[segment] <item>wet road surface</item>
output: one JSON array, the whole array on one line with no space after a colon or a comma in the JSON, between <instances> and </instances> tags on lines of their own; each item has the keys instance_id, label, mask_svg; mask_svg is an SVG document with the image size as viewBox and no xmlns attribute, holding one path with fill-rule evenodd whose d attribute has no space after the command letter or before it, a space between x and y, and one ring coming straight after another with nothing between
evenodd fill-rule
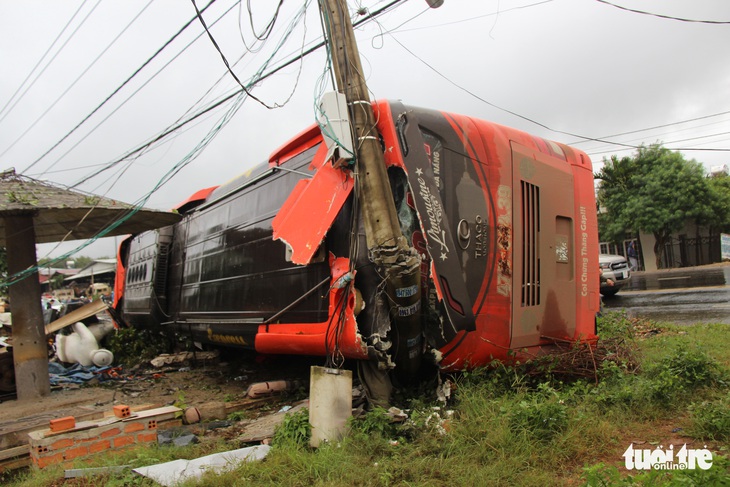
<instances>
[{"instance_id":1,"label":"wet road surface","mask_svg":"<svg viewBox=\"0 0 730 487\"><path fill-rule=\"evenodd\" d=\"M604 298L604 307L608 309L625 309L628 314L632 316L684 325L700 323L721 323L730 324L730 265L668 270L651 273L635 273L632 277L632 282L615 296L610 298Z\"/></svg>"},{"instance_id":2,"label":"wet road surface","mask_svg":"<svg viewBox=\"0 0 730 487\"><path fill-rule=\"evenodd\" d=\"M677 269L666 270L655 272L638 272L633 274L630 284L623 289L629 291L658 290L666 289L693 288L713 286L725 286L730 285L730 265L720 265L695 268Z\"/></svg>"}]
</instances>

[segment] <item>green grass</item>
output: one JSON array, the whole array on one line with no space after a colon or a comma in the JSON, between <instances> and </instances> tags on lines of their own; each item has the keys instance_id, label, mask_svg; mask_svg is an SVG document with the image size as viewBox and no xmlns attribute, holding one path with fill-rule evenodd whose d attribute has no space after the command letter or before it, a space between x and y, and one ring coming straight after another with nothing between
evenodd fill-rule
<instances>
[{"instance_id":1,"label":"green grass","mask_svg":"<svg viewBox=\"0 0 730 487\"><path fill-rule=\"evenodd\" d=\"M409 409L409 420L404 424L392 424L383 409L376 409L350 423L350 432L343 441L313 450L306 445L310 433L305 414L292 415L277 432L272 450L264 461L242 465L232 472L206 475L202 480L183 485L224 486L290 485L295 486L438 486L477 485L481 486L688 485L730 485L730 325L673 326L626 319L618 314L608 314L598 323L603 346L595 351L599 367L592 376L571 376L559 359L546 359L514 367L497 366L453 376L455 395L448 405L439 404L426 394L400 406ZM627 472L621 454L633 441L651 449L670 441L691 443L695 449L706 445L715 455L711 470ZM129 464L135 467L181 458L191 458L242 446L231 441L180 448L159 447L131 450L121 455L96 460L95 466ZM61 470L50 470L1 479L14 486L60 486ZM155 485L151 481L128 473L70 485ZM574 360L568 353L561 360Z\"/></svg>"}]
</instances>

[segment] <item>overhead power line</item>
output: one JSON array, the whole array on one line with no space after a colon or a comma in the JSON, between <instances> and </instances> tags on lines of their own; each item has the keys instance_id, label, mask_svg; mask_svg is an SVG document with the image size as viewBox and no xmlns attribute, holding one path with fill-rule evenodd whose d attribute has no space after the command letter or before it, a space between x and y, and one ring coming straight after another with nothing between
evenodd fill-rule
<instances>
[{"instance_id":1,"label":"overhead power line","mask_svg":"<svg viewBox=\"0 0 730 487\"><path fill-rule=\"evenodd\" d=\"M487 100L452 80L408 48L395 37L391 32L387 32L391 37L397 43L406 51L443 79L478 100L501 111L505 112L555 133L559 133L584 140L604 143L637 150L639 146L610 141L599 138L585 136L578 134L553 128L541 122L495 104ZM730 148L675 148L671 150L681 150L686 151L690 150L730 152Z\"/></svg>"},{"instance_id":2,"label":"overhead power line","mask_svg":"<svg viewBox=\"0 0 730 487\"><path fill-rule=\"evenodd\" d=\"M228 71L246 94L260 104L268 109L278 108L278 105L270 106L252 94L240 80L236 74L233 71L227 59L221 50L218 44L208 28L203 18L202 13L197 6L195 0L191 0L197 15L196 15L207 34L213 45L218 52L223 61ZM277 15L278 13L278 7L277 9ZM275 20L271 21L275 23ZM281 3L279 5L280 8Z\"/></svg>"},{"instance_id":3,"label":"overhead power line","mask_svg":"<svg viewBox=\"0 0 730 487\"><path fill-rule=\"evenodd\" d=\"M128 151L122 156L108 163L103 164L102 168L78 181L70 188L75 188L117 164L145 150L194 121L227 103L244 91L239 89L223 97L185 119L180 121L152 138L148 141ZM300 52L278 65L263 73L256 79L256 83L260 82L310 55L324 46L326 42L323 40ZM388 4L354 23L354 27L358 27L389 11L404 0L391 0Z\"/></svg>"},{"instance_id":4,"label":"overhead power line","mask_svg":"<svg viewBox=\"0 0 730 487\"><path fill-rule=\"evenodd\" d=\"M595 0L598 2L626 11L634 13L656 17L660 18L691 23L713 24L718 25L726 25L730 24L730 21L699 20L683 18L660 14L639 10L621 6L610 2L606 0Z\"/></svg>"},{"instance_id":5,"label":"overhead power line","mask_svg":"<svg viewBox=\"0 0 730 487\"><path fill-rule=\"evenodd\" d=\"M177 59L204 34L200 33L183 47L180 51L171 58L151 76L139 86L116 107L109 113L90 130L43 171L39 174L45 174L57 164L97 130L101 126L115 114L128 102L141 91L151 82L164 70ZM211 24L214 25L229 13L236 5L235 3L226 10Z\"/></svg>"},{"instance_id":6,"label":"overhead power line","mask_svg":"<svg viewBox=\"0 0 730 487\"><path fill-rule=\"evenodd\" d=\"M1 123L13 109L40 78L40 77L53 62L78 31L99 5L102 0L97 0L97 2L91 10L82 20L70 35L52 58L36 76L35 78L30 84L8 109L0 120ZM77 11L64 29L54 41L49 49L39 62L33 69L29 75L29 78L44 58L66 29L78 12L78 9ZM19 88L20 90L28 79L28 77ZM4 111L7 106L7 104L3 109Z\"/></svg>"},{"instance_id":7,"label":"overhead power line","mask_svg":"<svg viewBox=\"0 0 730 487\"><path fill-rule=\"evenodd\" d=\"M242 94L248 95L250 88L264 79L299 59L303 58L305 54L304 52L298 57L283 65L266 73L264 72L268 65L286 40L291 34L295 26L305 15L308 2L305 2L305 7L301 9L280 42L275 51L252 78L248 84L248 89L242 88L217 101L181 122L175 124L152 139L133 150L129 151L123 156L105 165L105 167L85 177L70 187L74 188L78 186L122 162L146 150L155 144L188 124L237 97L240 99L235 103L240 106L245 97L241 98ZM228 121L238 108L230 114L227 119ZM217 133L224 126L222 126L215 132Z\"/></svg>"},{"instance_id":8,"label":"overhead power line","mask_svg":"<svg viewBox=\"0 0 730 487\"><path fill-rule=\"evenodd\" d=\"M72 129L50 148L22 171L27 172L63 142L97 112L114 96L123 88L140 72L149 64L186 29L196 20L197 16L194 16L179 29L172 37L138 68L119 86L109 95L94 109ZM211 0L200 12L203 12L217 0Z\"/></svg>"},{"instance_id":9,"label":"overhead power line","mask_svg":"<svg viewBox=\"0 0 730 487\"><path fill-rule=\"evenodd\" d=\"M730 114L730 110L718 113L712 114L670 123L625 132L599 137L602 139L607 139L627 135L663 128L667 127L701 120L715 117ZM587 140L581 140L579 141L569 142L569 145L577 145L591 141Z\"/></svg>"},{"instance_id":10,"label":"overhead power line","mask_svg":"<svg viewBox=\"0 0 730 487\"><path fill-rule=\"evenodd\" d=\"M0 158L10 150L32 130L66 95L86 74L101 58L118 40L134 23L151 4L153 0L150 0L143 8L127 25L102 51L84 70L56 99L18 138L0 154Z\"/></svg>"}]
</instances>

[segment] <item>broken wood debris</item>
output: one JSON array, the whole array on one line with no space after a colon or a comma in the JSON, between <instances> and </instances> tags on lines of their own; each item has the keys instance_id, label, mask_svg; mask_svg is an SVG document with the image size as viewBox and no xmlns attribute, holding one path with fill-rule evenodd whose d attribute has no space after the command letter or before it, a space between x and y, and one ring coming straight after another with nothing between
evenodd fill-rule
<instances>
[{"instance_id":1,"label":"broken wood debris","mask_svg":"<svg viewBox=\"0 0 730 487\"><path fill-rule=\"evenodd\" d=\"M150 363L155 367L159 368L168 365L188 365L195 362L217 361L220 353L217 349L212 351L181 352L174 354L162 354L151 360Z\"/></svg>"}]
</instances>

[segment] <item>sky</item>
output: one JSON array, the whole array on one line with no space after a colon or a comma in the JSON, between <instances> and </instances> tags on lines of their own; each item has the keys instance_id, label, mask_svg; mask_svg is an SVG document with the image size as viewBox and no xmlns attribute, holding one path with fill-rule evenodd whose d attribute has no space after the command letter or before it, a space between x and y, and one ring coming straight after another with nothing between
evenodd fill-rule
<instances>
[{"instance_id":1,"label":"sky","mask_svg":"<svg viewBox=\"0 0 730 487\"><path fill-rule=\"evenodd\" d=\"M24 175L150 208L171 209L200 188L222 184L266 159L279 146L314 122L316 100L332 87L323 48L281 68L299 54L322 40L322 30L316 1L284 0L277 14L277 2L261 0L216 0L201 14L232 71L245 86L261 74L265 78L249 88L255 99L236 95L241 89L197 18L192 0L0 0L0 170L14 169ZM721 0L445 0L441 8L430 9L425 0L404 0L355 29L371 99L396 99L412 105L464 114L503 124L582 149L590 155L598 172L605 157L631 155L639 144L661 142L710 169L730 163L730 1ZM390 4L392 0L349 0L348 4L355 22ZM75 254L93 257L114 256L117 238L98 240ZM78 247L82 242L38 245L38 258L57 257ZM210 0L196 0L199 10Z\"/></svg>"}]
</instances>

